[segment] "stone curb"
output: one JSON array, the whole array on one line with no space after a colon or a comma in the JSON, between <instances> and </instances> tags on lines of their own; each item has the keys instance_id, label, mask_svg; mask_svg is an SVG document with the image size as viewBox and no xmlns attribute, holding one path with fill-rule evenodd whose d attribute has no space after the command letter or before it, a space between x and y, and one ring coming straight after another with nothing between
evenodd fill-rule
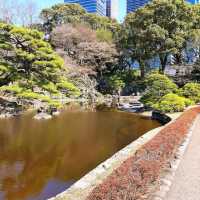
<instances>
[{"instance_id":1,"label":"stone curb","mask_svg":"<svg viewBox=\"0 0 200 200\"><path fill-rule=\"evenodd\" d=\"M200 115L198 115L194 121L187 134L183 142L178 149L173 160L171 160L170 164L170 168L166 170L166 174L161 178L160 182L161 184L159 190L153 196L153 200L164 200L166 197L168 192L169 192L172 185L173 181L175 177L176 172L185 153L191 140L194 128L198 120L199 118L200 120Z\"/></svg>"},{"instance_id":2,"label":"stone curb","mask_svg":"<svg viewBox=\"0 0 200 200\"><path fill-rule=\"evenodd\" d=\"M55 197L48 199L51 200L85 200L90 193L96 186L100 184L116 169L125 161L129 158L134 155L134 153L146 143L156 136L159 132L167 126L167 125L152 130L146 133L135 141L118 152L104 162L102 163L93 170L87 174L68 189L65 191L59 194Z\"/></svg>"},{"instance_id":3,"label":"stone curb","mask_svg":"<svg viewBox=\"0 0 200 200\"><path fill-rule=\"evenodd\" d=\"M133 156L137 150L156 136L162 130L167 126L172 123L176 121L180 114L178 115L172 119L172 121L165 125L158 128L152 130L146 133L142 136L115 154L113 156L102 163L90 172L65 191L52 198L48 199L51 200L85 200L93 189L98 185L102 183L107 177L125 161L129 158Z\"/></svg>"}]
</instances>

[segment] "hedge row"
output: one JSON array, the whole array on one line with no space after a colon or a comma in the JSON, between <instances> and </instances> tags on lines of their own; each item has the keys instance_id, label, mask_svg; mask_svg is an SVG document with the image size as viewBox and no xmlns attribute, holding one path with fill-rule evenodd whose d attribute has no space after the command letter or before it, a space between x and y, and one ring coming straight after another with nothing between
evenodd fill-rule
<instances>
[{"instance_id":1,"label":"hedge row","mask_svg":"<svg viewBox=\"0 0 200 200\"><path fill-rule=\"evenodd\" d=\"M183 141L184 138L196 117L200 112L200 107L195 107L188 110L174 122L173 122L167 126L151 140L147 143L140 149L136 152L134 156L128 159L117 169L108 177L106 178L104 182L95 188L88 197L87 200L137 200L148 199L148 191L156 182L158 180L162 170L166 165L172 157L177 149Z\"/></svg>"}]
</instances>

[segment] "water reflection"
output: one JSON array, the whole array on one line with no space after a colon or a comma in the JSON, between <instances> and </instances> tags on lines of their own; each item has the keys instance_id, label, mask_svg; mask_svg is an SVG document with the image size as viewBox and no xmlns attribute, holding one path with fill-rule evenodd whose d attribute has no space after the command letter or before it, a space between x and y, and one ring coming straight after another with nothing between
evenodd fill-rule
<instances>
[{"instance_id":1,"label":"water reflection","mask_svg":"<svg viewBox=\"0 0 200 200\"><path fill-rule=\"evenodd\" d=\"M33 113L28 113L22 116L7 120L0 120L0 200L43 200L59 193L66 189L73 183L104 160L140 136L145 132L160 125L156 122L133 114L118 112L94 112L90 111L84 112L78 107L70 107L67 111L63 112L60 116L47 121L37 121L32 119Z\"/></svg>"}]
</instances>

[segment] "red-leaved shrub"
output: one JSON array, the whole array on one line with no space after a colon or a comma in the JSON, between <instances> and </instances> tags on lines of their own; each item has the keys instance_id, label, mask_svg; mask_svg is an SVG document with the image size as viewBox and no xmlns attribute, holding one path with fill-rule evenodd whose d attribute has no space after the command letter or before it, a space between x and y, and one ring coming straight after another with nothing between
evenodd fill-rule
<instances>
[{"instance_id":1,"label":"red-leaved shrub","mask_svg":"<svg viewBox=\"0 0 200 200\"><path fill-rule=\"evenodd\" d=\"M105 179L103 183L97 186L91 193L86 200L135 200L148 199L148 190L158 179L161 172L167 163L173 156L178 148L182 143L185 136L188 132L197 115L200 113L200 107L195 107L188 110L175 121L168 125L163 129L151 140L147 143L135 153L132 157L128 159L118 168L109 176Z\"/></svg>"}]
</instances>

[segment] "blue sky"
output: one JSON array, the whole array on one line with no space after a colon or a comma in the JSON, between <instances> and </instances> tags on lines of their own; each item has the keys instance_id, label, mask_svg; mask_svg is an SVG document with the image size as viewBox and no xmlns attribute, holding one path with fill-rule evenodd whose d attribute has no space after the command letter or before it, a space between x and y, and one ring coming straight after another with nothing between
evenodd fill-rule
<instances>
[{"instance_id":1,"label":"blue sky","mask_svg":"<svg viewBox=\"0 0 200 200\"><path fill-rule=\"evenodd\" d=\"M119 15L119 19L117 20L123 21L124 18L126 14L126 0L118 0L119 2L120 11Z\"/></svg>"},{"instance_id":2,"label":"blue sky","mask_svg":"<svg viewBox=\"0 0 200 200\"><path fill-rule=\"evenodd\" d=\"M62 3L65 1L63 0L35 0L35 1L37 4L39 8L40 11L42 8L49 7L57 3ZM118 20L121 21L123 21L123 19L126 13L126 0L118 0L119 2L120 11Z\"/></svg>"}]
</instances>

